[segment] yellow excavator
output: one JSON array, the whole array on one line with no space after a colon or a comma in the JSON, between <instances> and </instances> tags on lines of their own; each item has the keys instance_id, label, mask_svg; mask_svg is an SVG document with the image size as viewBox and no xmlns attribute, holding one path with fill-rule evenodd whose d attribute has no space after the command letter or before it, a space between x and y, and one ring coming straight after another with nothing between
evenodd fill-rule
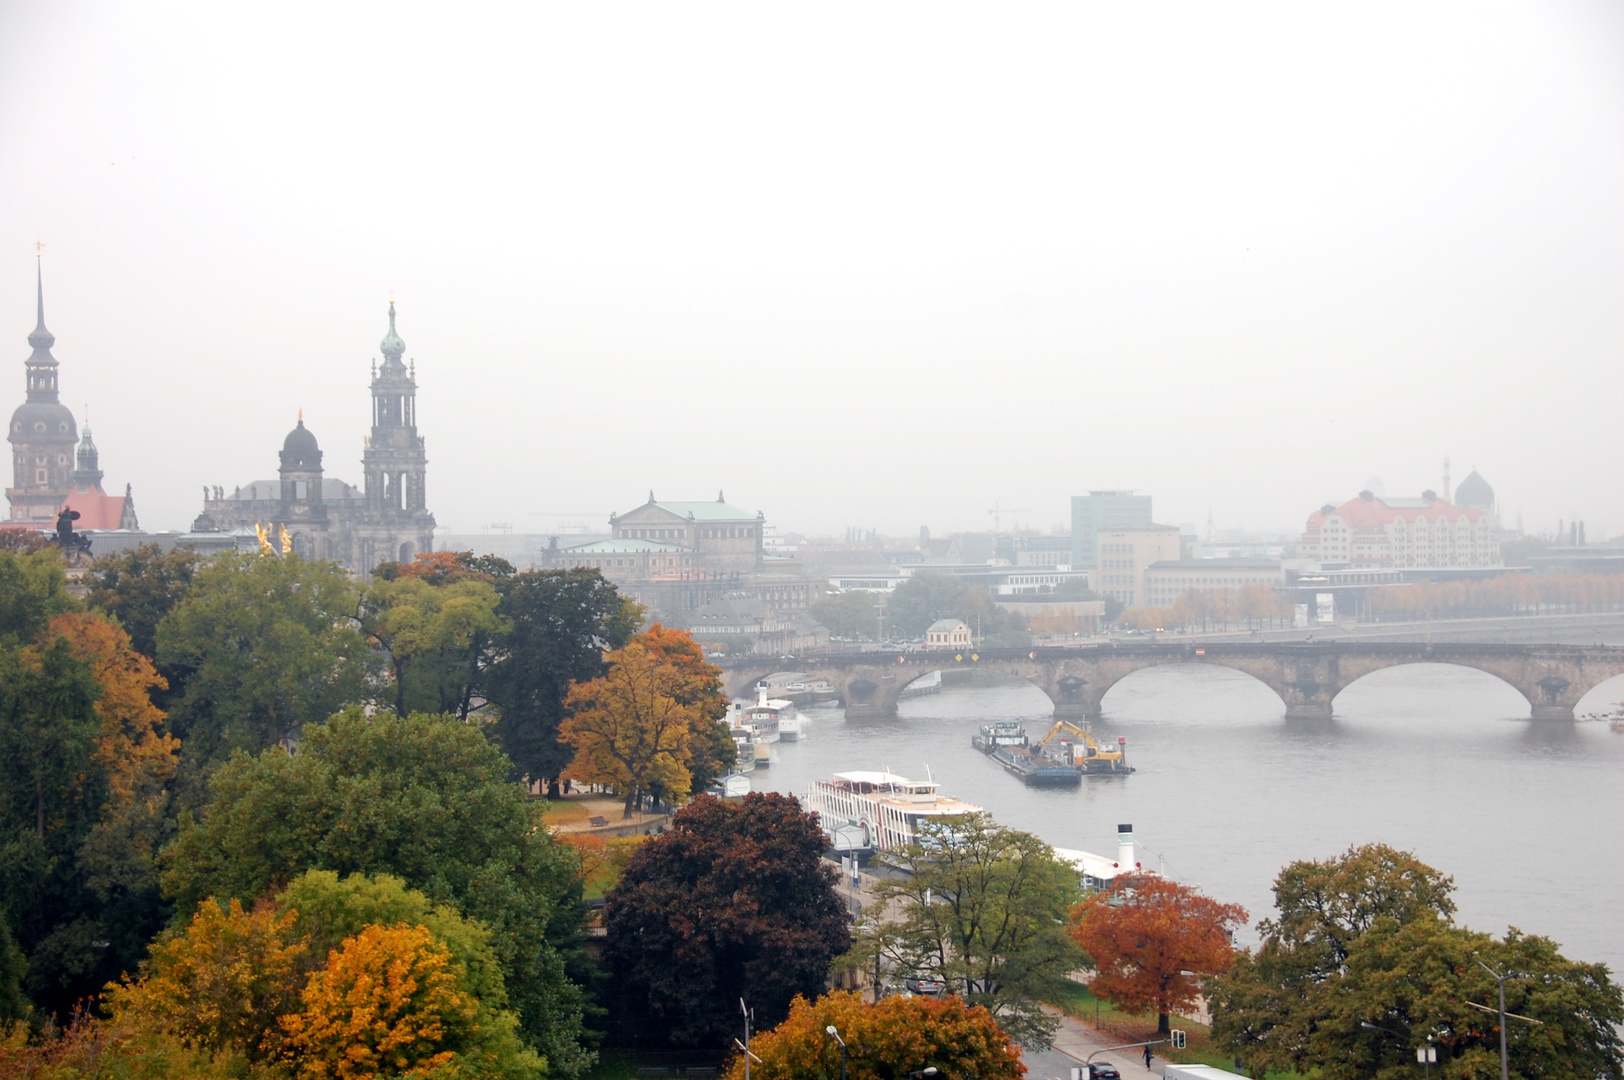
<instances>
[{"instance_id":1,"label":"yellow excavator","mask_svg":"<svg viewBox=\"0 0 1624 1080\"><path fill-rule=\"evenodd\" d=\"M1030 748L1032 754L1052 757L1089 773L1127 773L1136 771L1125 762L1125 738L1119 737L1114 747L1102 746L1087 729L1064 719L1057 719L1046 735ZM1059 737L1064 747L1063 753L1051 755L1047 750L1048 745Z\"/></svg>"}]
</instances>

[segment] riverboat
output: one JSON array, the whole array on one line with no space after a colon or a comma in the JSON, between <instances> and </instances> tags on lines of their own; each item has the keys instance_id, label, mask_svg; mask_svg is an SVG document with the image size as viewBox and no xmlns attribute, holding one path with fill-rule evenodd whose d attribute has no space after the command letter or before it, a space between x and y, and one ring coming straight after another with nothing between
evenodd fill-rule
<instances>
[{"instance_id":1,"label":"riverboat","mask_svg":"<svg viewBox=\"0 0 1624 1080\"><path fill-rule=\"evenodd\" d=\"M1135 772L1134 768L1126 763L1125 738L1118 737L1116 747L1102 746L1087 729L1065 720L1058 720L1042 740L1033 745L1010 744L995 747L990 753L1007 771L1029 786L1077 786L1084 776L1121 775Z\"/></svg>"},{"instance_id":2,"label":"riverboat","mask_svg":"<svg viewBox=\"0 0 1624 1080\"><path fill-rule=\"evenodd\" d=\"M977 734L972 736L971 742L973 748L990 755L1000 747L1025 747L1029 743L1024 724L1015 720L998 720L981 726Z\"/></svg>"},{"instance_id":3,"label":"riverboat","mask_svg":"<svg viewBox=\"0 0 1624 1080\"><path fill-rule=\"evenodd\" d=\"M769 744L784 741L798 740L802 732L801 720L793 703L785 699L772 699L767 696L769 690L763 685L759 685L756 703L743 709L743 724L750 731L755 741Z\"/></svg>"},{"instance_id":4,"label":"riverboat","mask_svg":"<svg viewBox=\"0 0 1624 1080\"><path fill-rule=\"evenodd\" d=\"M853 771L834 774L830 781L814 781L804 800L805 809L818 813L822 828L835 850L848 854L863 854L899 848L917 841L919 824L929 818L979 813L982 807L941 794L935 781L918 781L885 771Z\"/></svg>"}]
</instances>

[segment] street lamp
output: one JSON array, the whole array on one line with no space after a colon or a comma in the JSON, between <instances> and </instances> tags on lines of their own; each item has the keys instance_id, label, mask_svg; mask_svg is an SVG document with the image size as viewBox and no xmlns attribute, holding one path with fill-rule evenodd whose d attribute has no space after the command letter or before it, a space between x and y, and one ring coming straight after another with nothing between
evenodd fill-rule
<instances>
[{"instance_id":1,"label":"street lamp","mask_svg":"<svg viewBox=\"0 0 1624 1080\"><path fill-rule=\"evenodd\" d=\"M1416 1047L1417 1061L1424 1064L1426 1077L1430 1080L1430 1070L1431 1064L1435 1063L1437 1058L1436 1047L1433 1042L1433 1036L1429 1033L1426 1047Z\"/></svg>"},{"instance_id":2,"label":"street lamp","mask_svg":"<svg viewBox=\"0 0 1624 1080\"><path fill-rule=\"evenodd\" d=\"M847 1080L847 1056L848 1054L847 1045L841 1037L835 1025L830 1024L826 1028L826 1033L835 1038L840 1045L842 1052L842 1061L841 1080Z\"/></svg>"},{"instance_id":3,"label":"street lamp","mask_svg":"<svg viewBox=\"0 0 1624 1080\"><path fill-rule=\"evenodd\" d=\"M1485 964L1474 955L1474 960L1497 981L1498 989L1499 1034L1501 1063L1501 1080L1509 1080L1505 999L1505 980L1516 973L1509 972L1502 974Z\"/></svg>"}]
</instances>

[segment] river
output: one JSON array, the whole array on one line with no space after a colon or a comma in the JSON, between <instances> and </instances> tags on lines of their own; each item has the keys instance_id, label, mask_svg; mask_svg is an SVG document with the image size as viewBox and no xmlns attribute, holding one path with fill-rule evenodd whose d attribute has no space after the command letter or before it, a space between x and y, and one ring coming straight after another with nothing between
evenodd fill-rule
<instances>
[{"instance_id":1,"label":"river","mask_svg":"<svg viewBox=\"0 0 1624 1080\"><path fill-rule=\"evenodd\" d=\"M1046 730L1050 703L1039 688L1017 681L958 686L903 700L897 718L847 721L838 706L809 707L804 740L775 745L772 765L751 777L754 789L804 794L809 783L838 771L880 768L941 783L943 792L983 806L1002 824L1032 832L1055 846L1087 850L1114 859L1117 823L1133 823L1142 862L1223 901L1242 903L1255 921L1271 914L1273 877L1290 860L1331 857L1358 843L1381 842L1408 850L1455 879L1459 923L1498 935L1509 925L1555 939L1570 959L1604 962L1624 974L1624 734L1605 721L1533 722L1519 693L1485 673L1444 664L1379 670L1339 694L1330 721L1288 721L1275 693L1246 675L1214 666L1151 668L1113 687L1093 731L1104 741L1125 737L1133 776L1088 778L1080 789L1028 789L969 745L975 727L991 719L1022 718L1034 737ZM1580 714L1610 712L1624 693L1621 679L1602 685L1579 704Z\"/></svg>"}]
</instances>

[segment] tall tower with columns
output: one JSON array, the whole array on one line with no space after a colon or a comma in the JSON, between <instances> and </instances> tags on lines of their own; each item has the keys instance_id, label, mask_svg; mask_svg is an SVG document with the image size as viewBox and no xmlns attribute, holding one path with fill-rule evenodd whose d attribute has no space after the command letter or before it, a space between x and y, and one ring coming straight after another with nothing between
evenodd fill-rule
<instances>
[{"instance_id":1,"label":"tall tower with columns","mask_svg":"<svg viewBox=\"0 0 1624 1080\"><path fill-rule=\"evenodd\" d=\"M372 428L362 458L367 514L354 533L359 565L367 570L386 560L410 561L416 554L432 550L435 519L426 507L426 446L417 428L415 366L403 362L406 345L397 333L395 306L391 299L388 316L389 328L379 347L385 357L382 364L374 368L372 382Z\"/></svg>"}]
</instances>

